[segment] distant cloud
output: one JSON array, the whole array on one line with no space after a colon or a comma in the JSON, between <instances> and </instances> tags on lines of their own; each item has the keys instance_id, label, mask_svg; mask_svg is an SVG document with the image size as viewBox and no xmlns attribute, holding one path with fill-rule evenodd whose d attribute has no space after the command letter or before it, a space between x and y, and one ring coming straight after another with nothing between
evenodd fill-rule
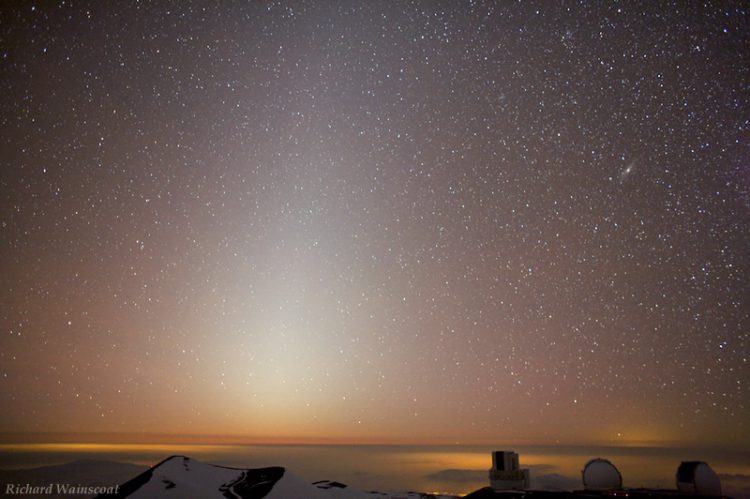
<instances>
[{"instance_id":1,"label":"distant cloud","mask_svg":"<svg viewBox=\"0 0 750 499\"><path fill-rule=\"evenodd\" d=\"M368 471L360 470L350 472L349 476L356 478L358 480L383 480L387 478L387 476L383 474L377 473L373 473Z\"/></svg>"},{"instance_id":2,"label":"distant cloud","mask_svg":"<svg viewBox=\"0 0 750 499\"><path fill-rule=\"evenodd\" d=\"M750 475L742 474L719 474L719 478L722 480L731 480L738 481L750 484Z\"/></svg>"},{"instance_id":3,"label":"distant cloud","mask_svg":"<svg viewBox=\"0 0 750 499\"><path fill-rule=\"evenodd\" d=\"M535 464L533 465L521 465L521 468L528 468L532 474L541 474L552 473L556 471L557 467L553 465L549 464Z\"/></svg>"},{"instance_id":4,"label":"distant cloud","mask_svg":"<svg viewBox=\"0 0 750 499\"><path fill-rule=\"evenodd\" d=\"M538 465L523 466L521 467L530 469L531 477L531 488L545 490L571 490L580 489L582 486L580 479L555 473L556 467L548 464L536 464ZM427 475L428 479L447 482L458 483L467 483L488 480L488 470L454 469L445 469Z\"/></svg>"},{"instance_id":5,"label":"distant cloud","mask_svg":"<svg viewBox=\"0 0 750 499\"><path fill-rule=\"evenodd\" d=\"M735 499L750 499L750 475L740 474L718 474L721 481L723 494L727 495Z\"/></svg>"},{"instance_id":6,"label":"distant cloud","mask_svg":"<svg viewBox=\"0 0 750 499\"><path fill-rule=\"evenodd\" d=\"M531 478L531 488L543 490L552 490L556 491L580 489L582 486L581 479L577 477L573 477L560 474L556 466L549 464L536 464L527 466L530 470Z\"/></svg>"},{"instance_id":7,"label":"distant cloud","mask_svg":"<svg viewBox=\"0 0 750 499\"><path fill-rule=\"evenodd\" d=\"M563 490L573 490L582 488L581 480L555 473L548 473L546 474L537 475L531 474L531 487L535 489L548 490L554 490L558 491Z\"/></svg>"},{"instance_id":8,"label":"distant cloud","mask_svg":"<svg viewBox=\"0 0 750 499\"><path fill-rule=\"evenodd\" d=\"M446 469L427 475L427 479L459 483L472 482L479 480L488 479L488 470L449 469Z\"/></svg>"}]
</instances>

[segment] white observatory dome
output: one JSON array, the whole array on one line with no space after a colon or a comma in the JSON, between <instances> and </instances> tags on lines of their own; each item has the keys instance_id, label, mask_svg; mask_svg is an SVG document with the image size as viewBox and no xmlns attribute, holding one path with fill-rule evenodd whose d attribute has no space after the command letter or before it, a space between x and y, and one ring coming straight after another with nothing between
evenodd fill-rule
<instances>
[{"instance_id":1,"label":"white observatory dome","mask_svg":"<svg viewBox=\"0 0 750 499\"><path fill-rule=\"evenodd\" d=\"M721 485L719 477L707 463L699 461L691 461L689 462L682 462L678 468L676 476L677 487L679 491L686 493L721 496Z\"/></svg>"},{"instance_id":2,"label":"white observatory dome","mask_svg":"<svg viewBox=\"0 0 750 499\"><path fill-rule=\"evenodd\" d=\"M589 461L584 467L582 472L584 489L589 490L610 490L622 488L622 476L618 470L609 460L601 458L597 458Z\"/></svg>"}]
</instances>

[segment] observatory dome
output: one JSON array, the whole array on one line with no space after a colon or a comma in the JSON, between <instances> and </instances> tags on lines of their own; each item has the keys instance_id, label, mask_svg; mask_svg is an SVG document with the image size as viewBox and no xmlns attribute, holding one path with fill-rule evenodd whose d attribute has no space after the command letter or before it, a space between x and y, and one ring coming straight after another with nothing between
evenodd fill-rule
<instances>
[{"instance_id":1,"label":"observatory dome","mask_svg":"<svg viewBox=\"0 0 750 499\"><path fill-rule=\"evenodd\" d=\"M584 488L588 490L610 490L622 488L622 477L619 471L609 460L601 458L596 458L589 461L584 467L582 472Z\"/></svg>"},{"instance_id":2,"label":"observatory dome","mask_svg":"<svg viewBox=\"0 0 750 499\"><path fill-rule=\"evenodd\" d=\"M721 495L721 485L719 477L707 463L700 461L691 461L687 462L682 462L678 468L676 475L677 489L682 492L704 495Z\"/></svg>"}]
</instances>

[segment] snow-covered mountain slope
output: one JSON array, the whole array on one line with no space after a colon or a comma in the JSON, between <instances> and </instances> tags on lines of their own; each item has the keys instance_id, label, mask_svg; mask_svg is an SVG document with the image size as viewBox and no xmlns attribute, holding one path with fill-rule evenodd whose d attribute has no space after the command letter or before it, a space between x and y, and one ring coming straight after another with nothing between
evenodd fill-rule
<instances>
[{"instance_id":1,"label":"snow-covered mountain slope","mask_svg":"<svg viewBox=\"0 0 750 499\"><path fill-rule=\"evenodd\" d=\"M241 469L218 466L196 461L184 456L172 456L120 486L116 494L108 495L101 495L96 499L186 499L367 499L421 499L425 497L436 497L417 493L389 494L353 490L338 482L324 481L312 484L280 467L275 467L256 469Z\"/></svg>"},{"instance_id":2,"label":"snow-covered mountain slope","mask_svg":"<svg viewBox=\"0 0 750 499\"><path fill-rule=\"evenodd\" d=\"M111 497L135 499L178 498L254 499L266 497L273 487L285 475L285 469L278 467L248 470L223 467L202 463L183 456L172 456L120 486L116 494L102 497ZM308 485L314 493L316 489L312 485Z\"/></svg>"}]
</instances>

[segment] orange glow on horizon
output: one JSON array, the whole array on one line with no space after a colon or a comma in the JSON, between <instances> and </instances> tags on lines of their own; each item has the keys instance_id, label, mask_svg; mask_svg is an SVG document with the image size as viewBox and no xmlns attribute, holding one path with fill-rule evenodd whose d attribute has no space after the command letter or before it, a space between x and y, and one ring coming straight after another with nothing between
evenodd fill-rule
<instances>
[{"instance_id":1,"label":"orange glow on horizon","mask_svg":"<svg viewBox=\"0 0 750 499\"><path fill-rule=\"evenodd\" d=\"M96 451L107 448L136 451L145 449L156 450L160 447L173 453L180 447L226 447L248 445L396 445L439 446L557 446L630 448L635 447L685 447L684 442L659 437L658 433L643 432L627 438L611 439L591 439L571 438L550 440L526 438L465 438L435 437L428 439L416 437L409 438L397 436L361 436L287 435L233 435L142 433L138 434L116 433L39 433L0 434L0 449L9 450L21 448L28 450L45 450L53 452L57 449L64 450Z\"/></svg>"}]
</instances>

